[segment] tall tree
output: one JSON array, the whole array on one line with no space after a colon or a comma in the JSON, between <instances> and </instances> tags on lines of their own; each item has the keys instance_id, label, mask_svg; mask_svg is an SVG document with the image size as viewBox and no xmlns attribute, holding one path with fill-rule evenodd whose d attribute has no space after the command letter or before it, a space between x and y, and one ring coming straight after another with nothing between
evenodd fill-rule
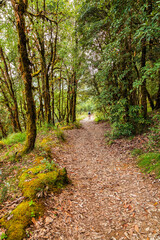
<instances>
[{"instance_id":1,"label":"tall tree","mask_svg":"<svg viewBox=\"0 0 160 240\"><path fill-rule=\"evenodd\" d=\"M34 147L36 138L36 113L34 100L32 90L32 77L31 72L30 61L28 56L27 45L27 41L25 31L26 31L25 26L25 20L24 16L27 10L28 5L28 1L20 0L18 2L18 4L15 0L11 0L12 5L15 13L17 28L19 42L18 43L18 47L20 58L20 68L25 88L26 107L27 119L27 137L25 145L21 153L22 154L30 152Z\"/></svg>"}]
</instances>

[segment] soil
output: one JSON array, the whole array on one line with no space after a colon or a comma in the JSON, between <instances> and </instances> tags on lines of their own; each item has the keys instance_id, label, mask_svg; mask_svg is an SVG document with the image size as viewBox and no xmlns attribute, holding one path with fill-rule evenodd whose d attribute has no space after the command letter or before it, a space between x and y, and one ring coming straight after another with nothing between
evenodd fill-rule
<instances>
[{"instance_id":1,"label":"soil","mask_svg":"<svg viewBox=\"0 0 160 240\"><path fill-rule=\"evenodd\" d=\"M104 136L105 131L110 128L104 123L96 124L91 120L86 119L82 121L82 129L77 129L69 130L65 132L67 138L67 142L64 147L58 153L53 147L52 154L58 155L57 162L60 166L65 167L72 182L64 189L60 195L51 194L46 200L46 211L45 216L37 221L33 220L34 224L28 231L33 233L29 240L39 240L43 239L54 240L126 240L128 239L133 240L141 239L148 240L160 240L160 182L149 176L144 175L136 166L136 162L131 156L129 152L133 148L132 144L134 141L126 141L121 140L110 146L106 144ZM137 144L141 145L141 141L144 143L145 139L141 140L136 139Z\"/></svg>"}]
</instances>

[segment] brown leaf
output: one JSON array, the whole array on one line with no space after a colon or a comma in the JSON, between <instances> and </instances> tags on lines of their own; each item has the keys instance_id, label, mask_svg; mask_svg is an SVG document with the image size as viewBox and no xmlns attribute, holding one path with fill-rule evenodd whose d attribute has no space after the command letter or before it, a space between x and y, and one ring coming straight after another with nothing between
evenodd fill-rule
<instances>
[{"instance_id":1,"label":"brown leaf","mask_svg":"<svg viewBox=\"0 0 160 240\"><path fill-rule=\"evenodd\" d=\"M33 216L32 221L35 226L36 226L37 222Z\"/></svg>"},{"instance_id":2,"label":"brown leaf","mask_svg":"<svg viewBox=\"0 0 160 240\"><path fill-rule=\"evenodd\" d=\"M130 204L128 207L129 210L132 210L132 206Z\"/></svg>"},{"instance_id":3,"label":"brown leaf","mask_svg":"<svg viewBox=\"0 0 160 240\"><path fill-rule=\"evenodd\" d=\"M139 228L136 224L135 226L135 230L138 234L139 232Z\"/></svg>"}]
</instances>

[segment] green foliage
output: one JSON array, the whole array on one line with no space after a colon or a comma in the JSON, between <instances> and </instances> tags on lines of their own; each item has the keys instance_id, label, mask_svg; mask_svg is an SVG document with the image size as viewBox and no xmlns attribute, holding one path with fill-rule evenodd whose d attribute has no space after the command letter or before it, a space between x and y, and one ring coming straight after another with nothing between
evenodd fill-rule
<instances>
[{"instance_id":1,"label":"green foliage","mask_svg":"<svg viewBox=\"0 0 160 240\"><path fill-rule=\"evenodd\" d=\"M52 124L45 123L40 127L38 127L38 132L42 133L40 134L45 134L52 130L56 130L58 128Z\"/></svg>"},{"instance_id":2,"label":"green foliage","mask_svg":"<svg viewBox=\"0 0 160 240\"><path fill-rule=\"evenodd\" d=\"M148 143L150 148L156 148L156 149L160 148L160 113L157 112L152 118L152 120L154 124L153 123L152 127L149 128L150 132L148 136L149 141Z\"/></svg>"},{"instance_id":3,"label":"green foliage","mask_svg":"<svg viewBox=\"0 0 160 240\"><path fill-rule=\"evenodd\" d=\"M132 136L134 131L134 128L132 124L130 123L122 123L114 122L116 123L112 124L112 130L111 134L113 138L114 139L124 137Z\"/></svg>"},{"instance_id":4,"label":"green foliage","mask_svg":"<svg viewBox=\"0 0 160 240\"><path fill-rule=\"evenodd\" d=\"M26 133L25 132L21 133L23 132L19 132L17 133L13 133L9 135L8 135L6 139L3 139L4 144L9 145L17 143L21 143L25 141L26 137Z\"/></svg>"},{"instance_id":5,"label":"green foliage","mask_svg":"<svg viewBox=\"0 0 160 240\"><path fill-rule=\"evenodd\" d=\"M7 239L7 235L4 233L2 233L1 238L1 240Z\"/></svg>"},{"instance_id":6,"label":"green foliage","mask_svg":"<svg viewBox=\"0 0 160 240\"><path fill-rule=\"evenodd\" d=\"M104 121L108 121L109 119L108 114L101 112L96 112L94 121L97 123Z\"/></svg>"},{"instance_id":7,"label":"green foliage","mask_svg":"<svg viewBox=\"0 0 160 240\"><path fill-rule=\"evenodd\" d=\"M139 156L138 161L138 166L143 169L144 172L150 173L154 173L156 176L156 178L160 178L160 153L159 153L149 152L151 153L146 153Z\"/></svg>"}]
</instances>

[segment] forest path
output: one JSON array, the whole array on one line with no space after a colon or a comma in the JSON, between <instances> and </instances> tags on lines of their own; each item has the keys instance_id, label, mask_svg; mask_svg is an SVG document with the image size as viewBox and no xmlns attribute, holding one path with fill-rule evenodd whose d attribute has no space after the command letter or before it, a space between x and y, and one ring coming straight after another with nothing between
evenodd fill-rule
<instances>
[{"instance_id":1,"label":"forest path","mask_svg":"<svg viewBox=\"0 0 160 240\"><path fill-rule=\"evenodd\" d=\"M141 239L148 240L160 240L160 190L158 181L153 181L144 177L144 174L140 172L138 168L128 160L126 155L120 154L111 147L105 144L104 133L106 130L106 124L96 124L91 120L86 119L82 121L82 128L66 131L67 139L67 143L64 150L60 152L60 157L57 162L62 166L66 168L72 183L57 196L49 197L46 202L47 210L44 225L36 229L31 239L80 240L112 240L124 240L128 239L133 240Z\"/></svg>"}]
</instances>

